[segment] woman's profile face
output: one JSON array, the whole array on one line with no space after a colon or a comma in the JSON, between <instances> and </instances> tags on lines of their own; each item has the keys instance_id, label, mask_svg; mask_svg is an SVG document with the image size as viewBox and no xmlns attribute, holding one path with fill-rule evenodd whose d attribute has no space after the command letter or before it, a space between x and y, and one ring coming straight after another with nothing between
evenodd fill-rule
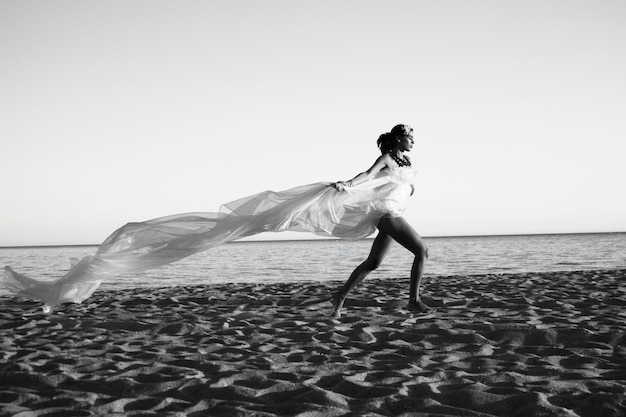
<instances>
[{"instance_id":1,"label":"woman's profile face","mask_svg":"<svg viewBox=\"0 0 626 417\"><path fill-rule=\"evenodd\" d=\"M400 146L402 151L410 151L412 148L414 144L413 131L413 129L408 126L405 126L405 133L400 139Z\"/></svg>"}]
</instances>

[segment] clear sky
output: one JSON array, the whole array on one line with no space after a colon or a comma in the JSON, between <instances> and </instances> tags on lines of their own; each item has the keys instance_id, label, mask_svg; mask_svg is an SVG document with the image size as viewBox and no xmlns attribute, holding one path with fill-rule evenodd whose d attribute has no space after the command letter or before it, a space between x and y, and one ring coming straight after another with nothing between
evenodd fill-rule
<instances>
[{"instance_id":1,"label":"clear sky","mask_svg":"<svg viewBox=\"0 0 626 417\"><path fill-rule=\"evenodd\" d=\"M176 213L219 210L219 204L268 189L279 190L313 182L345 180L368 168L378 155L375 139L398 122L412 125L417 143L411 155L418 172L417 191L405 216L423 236L626 231L626 2L621 0L419 1L265 0L261 1L1 0L0 5L0 246L99 243L122 224Z\"/></svg>"}]
</instances>

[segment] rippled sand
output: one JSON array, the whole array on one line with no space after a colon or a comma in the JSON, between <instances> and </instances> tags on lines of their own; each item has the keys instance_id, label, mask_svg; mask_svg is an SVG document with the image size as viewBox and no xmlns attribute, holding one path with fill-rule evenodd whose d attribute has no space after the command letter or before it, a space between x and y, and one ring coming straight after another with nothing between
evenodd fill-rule
<instances>
[{"instance_id":1,"label":"rippled sand","mask_svg":"<svg viewBox=\"0 0 626 417\"><path fill-rule=\"evenodd\" d=\"M0 299L0 415L32 416L149 415L169 416L260 415L340 416L344 415L485 416L626 416L626 270L426 278L423 298L439 310L427 316L407 311L408 280L366 280L348 300L341 320L330 320L331 304L325 300L341 283L232 284L123 291L99 291L83 305L66 305L45 316L36 303L4 297Z\"/></svg>"}]
</instances>

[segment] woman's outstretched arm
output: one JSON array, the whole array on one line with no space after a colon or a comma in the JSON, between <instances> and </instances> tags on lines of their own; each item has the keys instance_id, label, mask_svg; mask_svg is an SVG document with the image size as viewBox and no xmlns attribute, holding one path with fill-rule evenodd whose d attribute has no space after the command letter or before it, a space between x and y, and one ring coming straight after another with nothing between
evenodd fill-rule
<instances>
[{"instance_id":1,"label":"woman's outstretched arm","mask_svg":"<svg viewBox=\"0 0 626 417\"><path fill-rule=\"evenodd\" d=\"M353 178L347 181L340 181L333 184L333 185L337 190L342 191L347 187L349 187L363 183L371 179L374 175L387 166L389 166L390 160L391 159L388 154L384 154L379 157L371 167L367 170L358 174Z\"/></svg>"}]
</instances>

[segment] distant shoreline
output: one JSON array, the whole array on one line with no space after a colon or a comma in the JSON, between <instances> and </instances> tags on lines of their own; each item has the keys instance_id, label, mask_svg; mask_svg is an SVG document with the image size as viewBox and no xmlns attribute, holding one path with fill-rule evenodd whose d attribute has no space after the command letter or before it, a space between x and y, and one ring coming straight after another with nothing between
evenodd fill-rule
<instances>
[{"instance_id":1,"label":"distant shoreline","mask_svg":"<svg viewBox=\"0 0 626 417\"><path fill-rule=\"evenodd\" d=\"M528 236L560 236L583 235L601 235L622 234L626 233L626 231L614 231L612 232L575 232L553 233L550 232L544 233L490 234L480 235L456 235L434 236L421 236L425 239L438 239L461 238L480 238ZM314 238L292 239L270 239L248 240L239 240L231 242L225 244L260 243L289 242L325 241L342 240L337 238L312 237ZM65 247L66 248L93 247L99 247L100 243L92 244L69 244L47 245L30 245L0 246L0 249L34 249L57 248ZM373 239L373 237L369 237L364 240Z\"/></svg>"}]
</instances>

